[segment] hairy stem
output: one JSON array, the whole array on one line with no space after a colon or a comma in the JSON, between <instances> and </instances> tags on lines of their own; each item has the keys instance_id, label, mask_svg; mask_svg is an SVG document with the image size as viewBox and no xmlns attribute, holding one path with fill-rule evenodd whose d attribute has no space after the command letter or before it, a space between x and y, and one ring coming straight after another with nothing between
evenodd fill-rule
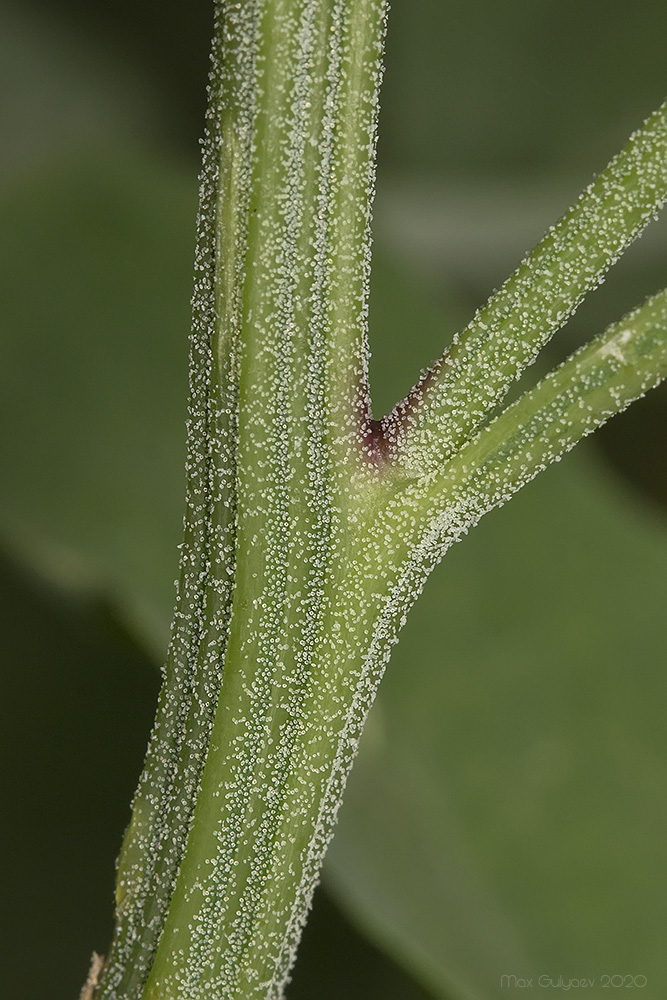
<instances>
[{"instance_id":1,"label":"hairy stem","mask_svg":"<svg viewBox=\"0 0 667 1000\"><path fill-rule=\"evenodd\" d=\"M361 653L350 639L336 587L345 575L354 478L363 475L362 428L365 418L365 371L370 212L385 0L224 0L218 3L202 185L191 367L189 487L179 600L156 725L119 863L117 932L98 997L134 1000L140 997L279 996L290 967L338 804L328 790L346 716ZM338 629L345 641L331 643Z\"/></svg>"}]
</instances>

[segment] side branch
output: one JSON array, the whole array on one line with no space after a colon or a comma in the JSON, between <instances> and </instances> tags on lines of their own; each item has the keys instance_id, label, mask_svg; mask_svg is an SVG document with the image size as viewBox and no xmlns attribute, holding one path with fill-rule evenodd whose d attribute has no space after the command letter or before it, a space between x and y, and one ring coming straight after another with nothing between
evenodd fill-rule
<instances>
[{"instance_id":1,"label":"side branch","mask_svg":"<svg viewBox=\"0 0 667 1000\"><path fill-rule=\"evenodd\" d=\"M474 501L473 506L482 513L500 504L551 463L558 460L583 437L589 434L667 377L667 290L663 290L627 315L569 358L503 412L432 479L424 494L424 503L435 508L442 506L444 496L457 498L464 495Z\"/></svg>"},{"instance_id":2,"label":"side branch","mask_svg":"<svg viewBox=\"0 0 667 1000\"><path fill-rule=\"evenodd\" d=\"M628 143L512 275L407 396L382 420L382 433L402 469L410 475L428 474L442 465L474 436L524 369L533 362L540 349L574 312L584 297L602 281L606 272L667 201L667 101L631 137Z\"/></svg>"}]
</instances>

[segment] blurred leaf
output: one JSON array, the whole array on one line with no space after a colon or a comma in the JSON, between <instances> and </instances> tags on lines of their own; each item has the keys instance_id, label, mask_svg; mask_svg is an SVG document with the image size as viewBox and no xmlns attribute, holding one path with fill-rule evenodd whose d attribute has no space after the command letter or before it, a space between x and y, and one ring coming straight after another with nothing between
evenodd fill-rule
<instances>
[{"instance_id":1,"label":"blurred leaf","mask_svg":"<svg viewBox=\"0 0 667 1000\"><path fill-rule=\"evenodd\" d=\"M91 147L8 190L0 206L0 225L5 237L0 249L0 317L4 359L0 372L0 452L3 471L0 519L5 534L59 574L93 573L162 654L171 606L181 530L189 317L196 189L194 180L132 154Z\"/></svg>"},{"instance_id":2,"label":"blurred leaf","mask_svg":"<svg viewBox=\"0 0 667 1000\"><path fill-rule=\"evenodd\" d=\"M413 612L392 660L350 781L337 835L327 861L328 882L353 913L429 984L457 997L496 998L504 975L565 977L644 974L654 989L667 978L662 932L667 916L667 851L664 838L667 795L664 652L667 633L663 611L667 597L667 532L592 463L590 450L583 448L488 518L444 560Z\"/></svg>"}]
</instances>

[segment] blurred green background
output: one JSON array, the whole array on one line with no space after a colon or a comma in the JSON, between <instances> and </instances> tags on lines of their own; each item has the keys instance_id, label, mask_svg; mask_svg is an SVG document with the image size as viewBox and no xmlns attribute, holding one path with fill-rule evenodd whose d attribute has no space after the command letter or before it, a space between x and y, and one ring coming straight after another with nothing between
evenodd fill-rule
<instances>
[{"instance_id":1,"label":"blurred green background","mask_svg":"<svg viewBox=\"0 0 667 1000\"><path fill-rule=\"evenodd\" d=\"M7 996L46 1000L75 998L93 948L105 950L111 930L113 866L150 727L171 607L182 513L186 363L198 163L211 19L210 0L177 5L148 0L6 0L0 10L0 469L0 575L4 689L2 730L3 985ZM549 981L594 978L588 995L605 997L602 976L646 976L645 997L667 991L665 654L667 581L667 394L658 389L489 517L439 566L408 622L373 709L288 998L488 1000L512 991L502 977ZM408 389L420 371L665 95L665 3L580 0L393 0L381 123L371 314L373 400L378 415ZM549 349L548 365L667 281L667 227L659 222L635 245Z\"/></svg>"}]
</instances>

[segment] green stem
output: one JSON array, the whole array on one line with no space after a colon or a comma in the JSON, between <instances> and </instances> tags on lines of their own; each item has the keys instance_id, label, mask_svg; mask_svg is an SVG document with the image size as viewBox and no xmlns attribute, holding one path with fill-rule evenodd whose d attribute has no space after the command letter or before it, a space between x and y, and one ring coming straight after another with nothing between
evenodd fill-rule
<instances>
[{"instance_id":1,"label":"green stem","mask_svg":"<svg viewBox=\"0 0 667 1000\"><path fill-rule=\"evenodd\" d=\"M353 479L364 474L360 443L367 414L364 400L370 209L385 0L255 0L241 5L226 0L218 5L208 130L205 142L191 372L189 491L179 602L156 726L119 863L117 932L98 997L112 998L220 996L239 997L279 995L291 963L333 820L328 788L354 683L348 674L360 661L356 641L352 653L336 584L345 574ZM330 647L337 627L345 641Z\"/></svg>"}]
</instances>

